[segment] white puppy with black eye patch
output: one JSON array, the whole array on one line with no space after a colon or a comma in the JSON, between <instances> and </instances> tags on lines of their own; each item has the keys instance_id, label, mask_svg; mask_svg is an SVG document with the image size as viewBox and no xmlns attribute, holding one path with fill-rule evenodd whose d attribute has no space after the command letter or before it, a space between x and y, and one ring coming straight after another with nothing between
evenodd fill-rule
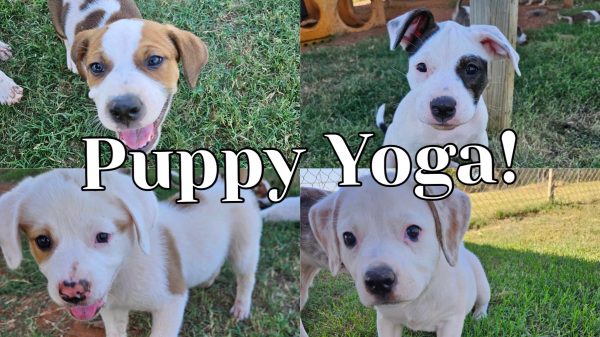
<instances>
[{"instance_id":1,"label":"white puppy with black eye patch","mask_svg":"<svg viewBox=\"0 0 600 337\"><path fill-rule=\"evenodd\" d=\"M431 12L425 9L417 9L387 22L391 51L400 46L409 54L409 67L407 75L410 90L397 107L392 123L387 127L383 120L385 106L381 106L377 113L377 124L385 133L384 145L394 145L402 147L408 152L413 160L418 150L425 146L455 144L460 148L469 144L488 145L487 127L488 113L482 94L488 82L487 73L487 63L496 58L508 58L519 76L520 72L518 66L519 56L506 38L497 27L488 25L473 25L466 27L451 21L436 23ZM388 165L393 166L393 162L388 161Z\"/></svg>"},{"instance_id":2,"label":"white puppy with black eye patch","mask_svg":"<svg viewBox=\"0 0 600 337\"><path fill-rule=\"evenodd\" d=\"M177 90L179 75L178 61L182 61L185 78L191 87L196 87L200 71L207 61L208 53L206 45L193 34L175 27L141 19L141 15L133 0L47 0L56 32L65 43L67 54L67 65L69 69L85 78L90 89L89 96L95 102L101 123L107 128L116 132L118 137L129 149L147 151L154 149L159 141L162 125L170 109L172 99Z\"/></svg>"},{"instance_id":3,"label":"white puppy with black eye patch","mask_svg":"<svg viewBox=\"0 0 600 337\"><path fill-rule=\"evenodd\" d=\"M490 288L483 268L476 256L463 246L463 237L469 226L470 202L466 194L456 189L448 198L438 201L426 201L416 198L412 191L416 184L412 180L398 187L382 187L369 176L361 179L363 186L343 188L326 196L310 208L309 216L310 225L316 239L326 253L329 267L334 275L343 269L351 273L362 304L376 309L378 337L400 337L404 328L421 331L436 332L438 337L460 337L466 315L472 310L476 319L485 316L490 298Z\"/></svg>"},{"instance_id":4,"label":"white puppy with black eye patch","mask_svg":"<svg viewBox=\"0 0 600 337\"><path fill-rule=\"evenodd\" d=\"M116 172L107 172L102 178L106 191L82 191L81 187L85 182L84 170L60 169L24 180L17 187L0 197L0 245L9 269L15 269L20 265L22 258L19 235L19 229L26 233L32 254L48 281L48 292L53 301L66 308L76 320L90 320L100 312L108 337L127 336L128 314L131 310L151 312L153 317L151 337L175 337L179 333L188 296L188 287L211 285L228 258L236 275L237 291L231 312L237 321L249 317L258 260L262 223L258 207L251 191L243 191L246 203L224 204L220 202L223 186L219 181L213 188L198 193L200 204L178 205L171 201L158 202L153 192L141 190L134 186L130 177Z\"/></svg>"}]
</instances>

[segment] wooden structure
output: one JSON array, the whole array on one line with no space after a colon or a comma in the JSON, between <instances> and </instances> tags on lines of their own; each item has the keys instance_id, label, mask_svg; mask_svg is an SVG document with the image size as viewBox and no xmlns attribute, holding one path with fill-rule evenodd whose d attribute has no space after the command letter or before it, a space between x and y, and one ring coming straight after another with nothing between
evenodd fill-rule
<instances>
[{"instance_id":1,"label":"wooden structure","mask_svg":"<svg viewBox=\"0 0 600 337\"><path fill-rule=\"evenodd\" d=\"M493 80L489 84L484 94L484 99L488 108L489 116L488 130L492 132L497 132L510 127L513 104L514 81L515 73L514 69L511 64L510 60L493 61L489 66L488 74ZM471 24L487 24L497 26L508 39L514 48L516 43L518 14L518 0L471 0L470 4Z\"/></svg>"}]
</instances>

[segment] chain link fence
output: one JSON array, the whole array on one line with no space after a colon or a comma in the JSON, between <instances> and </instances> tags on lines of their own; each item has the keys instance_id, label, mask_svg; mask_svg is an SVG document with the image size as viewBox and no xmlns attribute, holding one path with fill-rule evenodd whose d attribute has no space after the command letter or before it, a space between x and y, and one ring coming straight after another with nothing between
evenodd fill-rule
<instances>
[{"instance_id":1,"label":"chain link fence","mask_svg":"<svg viewBox=\"0 0 600 337\"><path fill-rule=\"evenodd\" d=\"M473 207L472 214L472 225L476 226L492 219L499 219L514 215L535 212L554 203L589 203L600 200L600 169L571 168L547 169L520 168L512 170L516 173L517 181L509 186L501 181L497 185L481 184L470 186L466 186L456 181L456 187L466 192L470 195ZM341 179L341 169L334 169L322 168L320 169L301 169L300 176L301 186L308 186L332 191L338 188L337 184ZM360 169L358 177L370 174L369 169ZM501 177L503 169L495 171L495 177ZM455 171L451 170L449 174L454 175Z\"/></svg>"}]
</instances>

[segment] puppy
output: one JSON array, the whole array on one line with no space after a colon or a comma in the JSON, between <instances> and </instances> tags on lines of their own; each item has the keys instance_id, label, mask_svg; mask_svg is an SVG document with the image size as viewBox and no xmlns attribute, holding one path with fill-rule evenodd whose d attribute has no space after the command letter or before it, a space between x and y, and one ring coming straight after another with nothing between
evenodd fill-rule
<instances>
[{"instance_id":1,"label":"puppy","mask_svg":"<svg viewBox=\"0 0 600 337\"><path fill-rule=\"evenodd\" d=\"M200 71L207 62L208 54L206 45L197 37L191 33L175 27L141 19L141 15L133 0L47 0L56 32L65 43L67 56L67 65L70 70L81 75L87 82L90 90L88 95L96 104L99 119L106 128L116 132L118 138L131 150L149 151L155 148L160 138L162 124L169 112L173 96L176 92L179 75L178 61L182 61L185 78L191 87L195 88Z\"/></svg>"},{"instance_id":2,"label":"puppy","mask_svg":"<svg viewBox=\"0 0 600 337\"><path fill-rule=\"evenodd\" d=\"M452 15L452 20L464 26L470 26L470 6L462 6L462 0L458 0ZM523 45L527 43L527 36L522 30L519 25L517 28L517 42L519 45Z\"/></svg>"},{"instance_id":3,"label":"puppy","mask_svg":"<svg viewBox=\"0 0 600 337\"><path fill-rule=\"evenodd\" d=\"M10 105L18 103L21 99L23 94L23 89L18 85L10 78L4 72L0 71L0 105ZM0 61L6 61L12 57L12 51L10 46L0 41Z\"/></svg>"},{"instance_id":4,"label":"puppy","mask_svg":"<svg viewBox=\"0 0 600 337\"><path fill-rule=\"evenodd\" d=\"M242 192L248 202L235 204L221 204L220 199L224 187L221 180L212 189L199 192L200 204L178 205L168 201L158 203L153 192L140 190L133 183L130 177L114 171L103 175L106 191L81 191L86 179L83 170L71 169L59 169L22 181L17 187L0 197L0 232L0 245L9 269L16 269L22 260L19 231L25 232L32 254L48 281L47 287L50 297L59 305L65 307L73 318L80 320L90 320L100 313L108 336L126 336L129 311L149 311L153 314L152 337L178 337L188 296L188 288L211 285L228 258L236 275L237 293L231 312L237 321L249 317L258 259L262 223L256 202L251 191Z\"/></svg>"},{"instance_id":5,"label":"puppy","mask_svg":"<svg viewBox=\"0 0 600 337\"><path fill-rule=\"evenodd\" d=\"M593 10L583 10L585 11L568 16L564 16L559 13L557 13L558 20L565 21L571 25L575 23L581 23L585 22L589 24L600 23L600 12Z\"/></svg>"},{"instance_id":6,"label":"puppy","mask_svg":"<svg viewBox=\"0 0 600 337\"><path fill-rule=\"evenodd\" d=\"M506 38L495 26L483 25L462 26L452 21L436 23L431 12L425 9L417 9L387 22L391 51L400 46L409 54L409 69L407 75L410 90L397 107L394 117L385 134L384 145L394 145L403 147L410 155L413 160L419 149L428 145L445 145L449 143L456 144L460 148L468 144L488 145L487 127L488 113L482 94L488 82L487 73L487 63L496 58L505 58L510 60L517 73L521 74L518 67L519 56ZM377 121L379 125L383 124L383 107L378 110ZM388 157L388 166L394 166L392 158Z\"/></svg>"},{"instance_id":7,"label":"puppy","mask_svg":"<svg viewBox=\"0 0 600 337\"><path fill-rule=\"evenodd\" d=\"M383 187L370 177L364 177L362 187L343 188L323 198L309 210L310 225L315 238L326 254L328 268L335 275L343 268L352 276L362 304L376 309L378 337L400 337L403 328L422 331L436 332L438 337L461 336L465 316L473 310L475 318L485 317L490 297L490 289L484 270L476 256L463 246L463 237L469 226L470 202L467 194L455 189L448 198L438 201L424 201L414 196L413 191L415 184L412 180L398 187Z\"/></svg>"}]
</instances>

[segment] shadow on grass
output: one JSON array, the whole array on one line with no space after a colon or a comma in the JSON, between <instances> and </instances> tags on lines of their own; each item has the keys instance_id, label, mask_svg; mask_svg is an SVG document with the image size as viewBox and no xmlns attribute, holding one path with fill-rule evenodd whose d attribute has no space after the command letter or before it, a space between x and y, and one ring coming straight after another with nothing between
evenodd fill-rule
<instances>
[{"instance_id":1,"label":"shadow on grass","mask_svg":"<svg viewBox=\"0 0 600 337\"><path fill-rule=\"evenodd\" d=\"M488 245L467 244L468 248L474 252L481 260L487 273L492 290L492 297L487 318L477 322L468 316L462 336L598 336L600 332L600 262L548 255L509 249L501 249ZM340 336L374 336L376 332L375 310L362 307L359 301L351 279L345 275L335 279L323 271L317 278L307 305L302 314L304 324L311 337ZM431 336L434 334L407 332L403 336Z\"/></svg>"}]
</instances>

